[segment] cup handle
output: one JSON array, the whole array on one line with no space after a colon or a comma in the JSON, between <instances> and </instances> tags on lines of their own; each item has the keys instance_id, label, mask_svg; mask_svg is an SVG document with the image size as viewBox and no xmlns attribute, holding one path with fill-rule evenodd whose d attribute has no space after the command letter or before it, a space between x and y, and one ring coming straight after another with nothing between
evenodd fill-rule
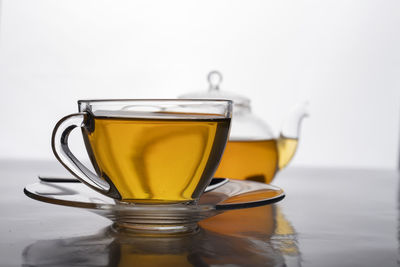
<instances>
[{"instance_id":1,"label":"cup handle","mask_svg":"<svg viewBox=\"0 0 400 267\"><path fill-rule=\"evenodd\" d=\"M113 190L114 188L106 181L95 174L86 167L74 156L69 148L68 143L69 134L77 127L84 127L88 117L88 113L84 112L69 115L61 119L56 125L52 134L52 149L55 156L61 164L75 176L79 180L91 188L101 193L114 198L121 199L118 191Z\"/></svg>"}]
</instances>

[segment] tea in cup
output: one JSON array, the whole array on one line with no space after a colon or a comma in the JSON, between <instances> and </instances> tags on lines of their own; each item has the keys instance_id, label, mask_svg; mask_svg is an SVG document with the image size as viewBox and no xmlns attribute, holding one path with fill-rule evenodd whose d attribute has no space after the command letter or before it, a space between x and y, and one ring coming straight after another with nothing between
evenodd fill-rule
<instances>
[{"instance_id":1,"label":"tea in cup","mask_svg":"<svg viewBox=\"0 0 400 267\"><path fill-rule=\"evenodd\" d=\"M52 142L53 151L58 160L75 176L82 182L94 189L106 195L121 201L146 204L195 203L200 197L210 182L222 156L229 134L232 104L230 100L79 100L78 104L80 113L69 115L60 120L53 131ZM68 137L71 131L77 127L81 128L87 152L96 172L96 175L86 167L73 155L68 146Z\"/></svg>"}]
</instances>

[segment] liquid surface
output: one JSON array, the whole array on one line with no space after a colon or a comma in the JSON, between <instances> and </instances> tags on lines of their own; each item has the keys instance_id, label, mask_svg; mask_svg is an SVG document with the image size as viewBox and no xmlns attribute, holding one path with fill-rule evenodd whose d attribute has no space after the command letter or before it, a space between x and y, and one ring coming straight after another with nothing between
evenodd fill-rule
<instances>
[{"instance_id":1,"label":"liquid surface","mask_svg":"<svg viewBox=\"0 0 400 267\"><path fill-rule=\"evenodd\" d=\"M274 177L276 171L286 166L294 155L297 147L297 139L295 139L282 137L278 139L247 141L228 141L224 154L218 169L214 177L227 177L235 179L250 180L261 182L270 183Z\"/></svg>"},{"instance_id":2,"label":"liquid surface","mask_svg":"<svg viewBox=\"0 0 400 267\"><path fill-rule=\"evenodd\" d=\"M229 129L229 119L138 119L116 118L99 118L95 117L91 123L94 124L94 129L84 129L83 133L88 152L98 174L103 178L112 182L117 189L123 200L141 203L161 203L190 201L200 196L207 185L217 165L224 148L226 139Z\"/></svg>"}]
</instances>

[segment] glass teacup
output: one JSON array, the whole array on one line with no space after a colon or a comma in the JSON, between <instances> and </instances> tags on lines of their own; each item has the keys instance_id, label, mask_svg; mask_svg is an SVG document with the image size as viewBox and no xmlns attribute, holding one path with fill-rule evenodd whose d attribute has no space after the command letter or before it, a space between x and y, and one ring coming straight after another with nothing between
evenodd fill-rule
<instances>
[{"instance_id":1,"label":"glass teacup","mask_svg":"<svg viewBox=\"0 0 400 267\"><path fill-rule=\"evenodd\" d=\"M57 159L76 177L82 182L99 192L120 201L147 204L196 203L213 177L221 158L228 138L231 118L232 102L228 100L176 100L170 99L146 100L78 100L79 113L69 115L60 120L54 128L52 138L52 148ZM96 172L96 175L86 167L73 155L68 146L68 137L71 131L77 127L81 128L87 152Z\"/></svg>"}]
</instances>

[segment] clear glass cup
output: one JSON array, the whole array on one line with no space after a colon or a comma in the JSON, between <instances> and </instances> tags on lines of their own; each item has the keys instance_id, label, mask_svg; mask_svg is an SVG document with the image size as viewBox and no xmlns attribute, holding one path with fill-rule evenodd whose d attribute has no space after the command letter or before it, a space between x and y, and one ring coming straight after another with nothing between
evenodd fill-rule
<instances>
[{"instance_id":1,"label":"clear glass cup","mask_svg":"<svg viewBox=\"0 0 400 267\"><path fill-rule=\"evenodd\" d=\"M72 174L89 187L105 195L124 202L139 204L171 204L176 203L195 204L211 180L218 166L228 139L232 112L232 102L228 100L216 100L198 99L194 100L172 99L139 99L127 100L78 100L79 113L69 115L61 119L54 128L52 138L52 146L55 156ZM73 155L68 146L68 136L77 126L81 129L87 151L96 173L92 172Z\"/></svg>"}]
</instances>

